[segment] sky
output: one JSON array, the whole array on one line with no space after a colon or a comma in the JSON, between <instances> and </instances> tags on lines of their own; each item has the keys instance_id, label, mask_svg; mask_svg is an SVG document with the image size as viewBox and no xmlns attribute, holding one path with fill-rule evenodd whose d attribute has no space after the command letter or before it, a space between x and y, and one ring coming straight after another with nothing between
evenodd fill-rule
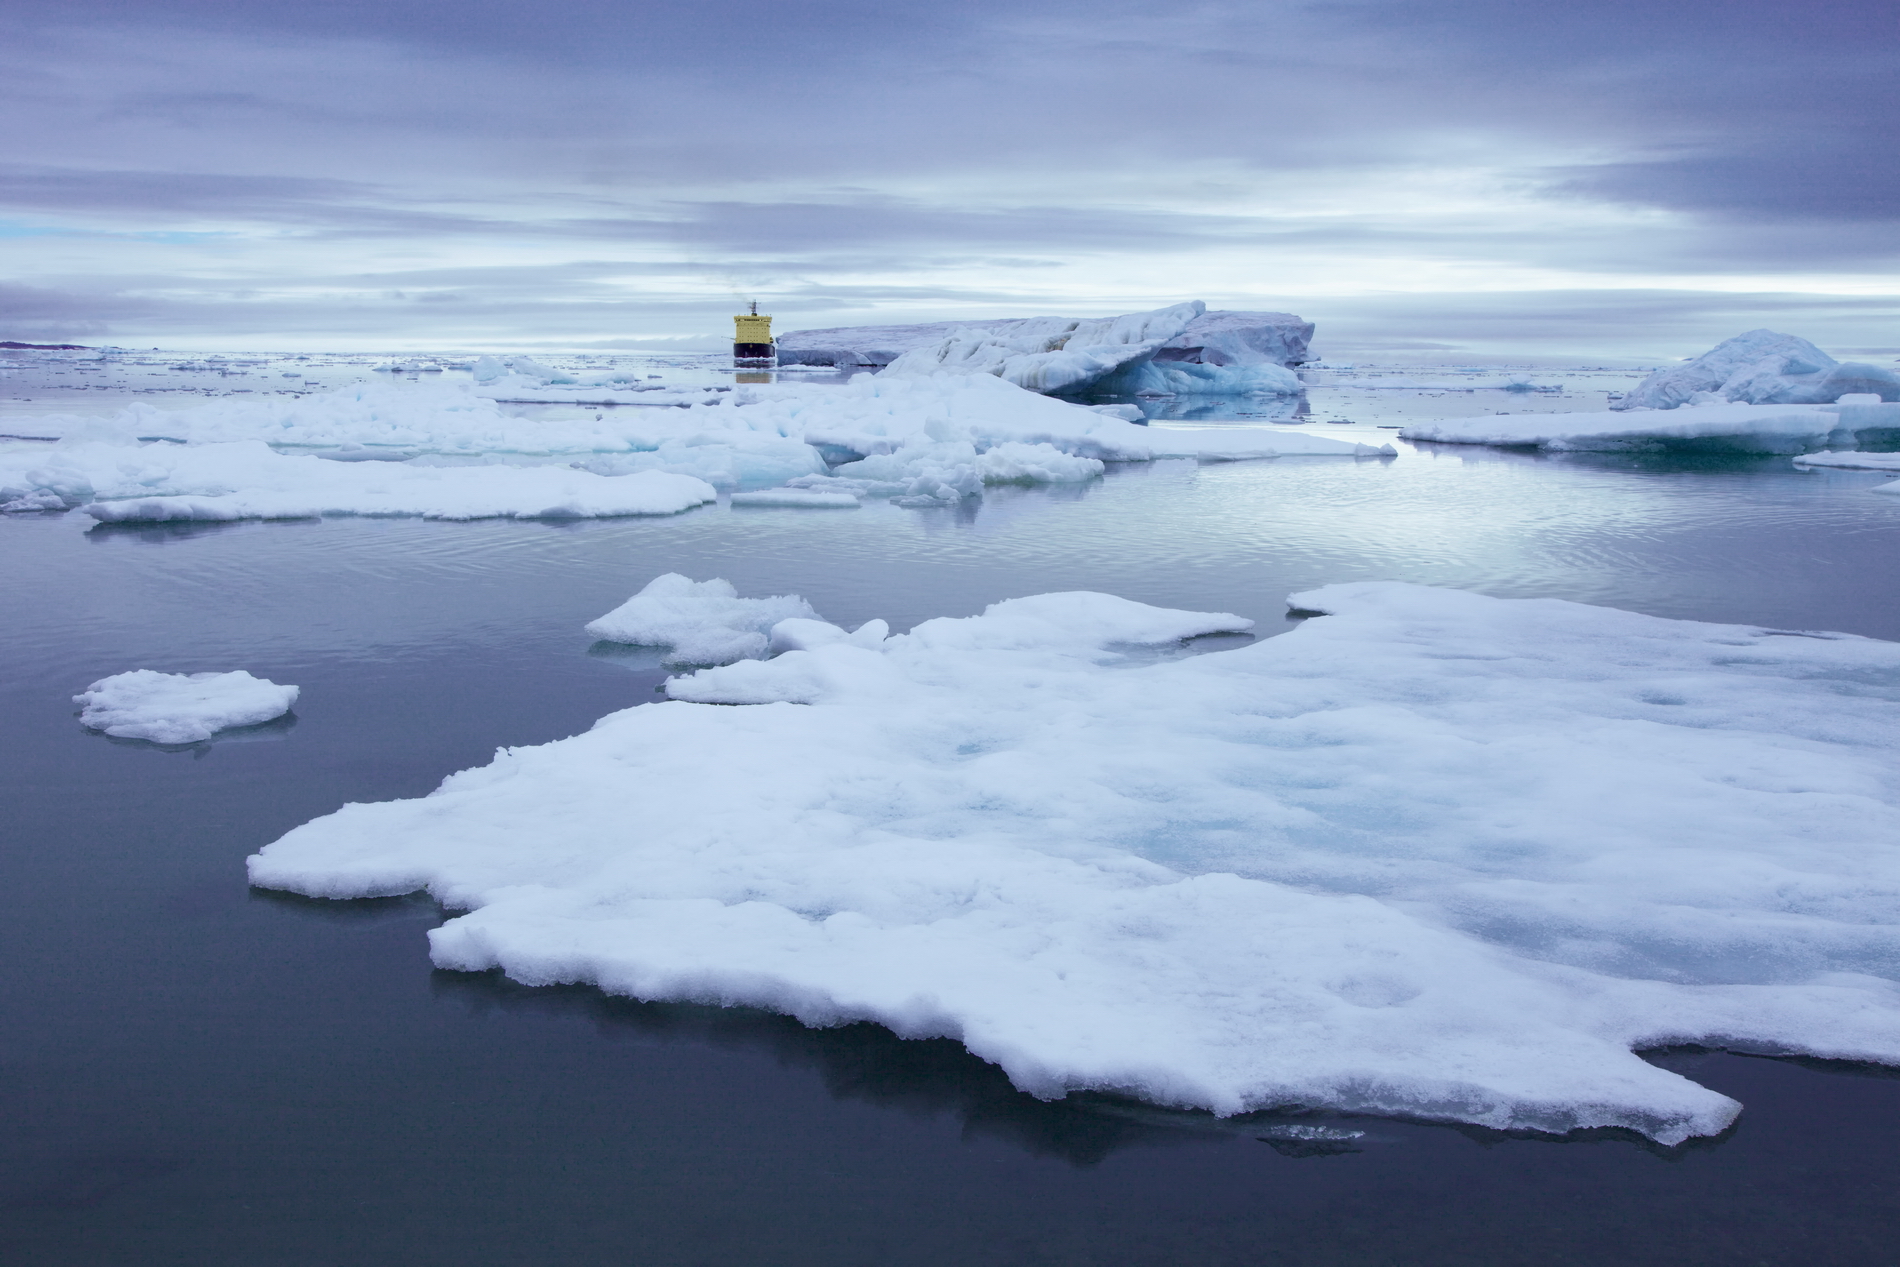
<instances>
[{"instance_id":1,"label":"sky","mask_svg":"<svg viewBox=\"0 0 1900 1267\"><path fill-rule=\"evenodd\" d=\"M1504 0L1154 3L570 0L560 6L511 0L0 0L0 339L271 350L581 349L715 350L731 339L730 315L752 299L785 330L856 324L1134 311L1198 298L1217 308L1292 310L1319 324L1315 350L1335 359L1581 358L1658 363L1762 325L1808 337L1839 356L1889 363L1900 354L1900 24L1889 0L1790 5L1759 0Z\"/></svg>"}]
</instances>

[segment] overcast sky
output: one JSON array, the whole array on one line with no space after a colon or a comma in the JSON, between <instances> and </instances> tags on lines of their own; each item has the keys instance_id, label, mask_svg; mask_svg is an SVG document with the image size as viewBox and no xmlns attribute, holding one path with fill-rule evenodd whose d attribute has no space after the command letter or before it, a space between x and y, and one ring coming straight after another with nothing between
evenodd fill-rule
<instances>
[{"instance_id":1,"label":"overcast sky","mask_svg":"<svg viewBox=\"0 0 1900 1267\"><path fill-rule=\"evenodd\" d=\"M1890 362L1900 351L1900 26L1891 1L1453 0L1443 3L832 2L524 0L0 0L0 337L204 348L718 347L740 298L757 298L782 330L869 322L1132 311L1200 297L1214 307L1290 309L1320 323L1319 350L1336 357L1519 355L1666 359L1760 324L1805 335L1839 354Z\"/></svg>"}]
</instances>

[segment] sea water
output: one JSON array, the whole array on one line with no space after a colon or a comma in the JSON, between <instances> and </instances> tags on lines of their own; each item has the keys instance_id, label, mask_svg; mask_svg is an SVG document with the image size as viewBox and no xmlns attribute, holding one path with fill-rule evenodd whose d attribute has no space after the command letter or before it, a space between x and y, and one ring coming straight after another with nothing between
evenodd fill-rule
<instances>
[{"instance_id":1,"label":"sea water","mask_svg":"<svg viewBox=\"0 0 1900 1267\"><path fill-rule=\"evenodd\" d=\"M443 917L427 900L320 903L247 890L242 859L264 842L345 802L418 795L502 745L536 744L584 729L605 712L654 699L662 670L588 638L581 627L663 571L730 578L743 594L797 592L844 625L882 616L897 629L1015 595L1085 587L1169 606L1235 611L1282 631L1286 593L1344 580L1393 579L1600 603L1667 616L1900 637L1900 499L1868 495L1878 475L1797 471L1787 459L1685 461L1402 446L1399 458L1130 466L1081 488L996 490L959 508L907 510L876 503L847 514L719 505L672 518L562 524L377 520L113 529L68 513L0 520L4 845L0 845L0 1107L0 1256L10 1263L1448 1263L1888 1263L1900 1226L1900 1082L1883 1069L1677 1050L1650 1057L1747 1105L1730 1134L1667 1151L1612 1132L1557 1140L1326 1114L1217 1120L1090 1096L1040 1104L949 1041L907 1042L869 1025L818 1031L763 1013L635 1002L430 969L423 932ZM203 744L165 749L84 732L69 697L97 678L140 666L178 673L239 668L304 689L293 716ZM1400 415L1556 406L1549 394L1382 392L1330 384L1310 391L1306 418L1374 432ZM1571 407L1602 407L1599 388L1577 388ZM89 410L123 398L87 384Z\"/></svg>"}]
</instances>

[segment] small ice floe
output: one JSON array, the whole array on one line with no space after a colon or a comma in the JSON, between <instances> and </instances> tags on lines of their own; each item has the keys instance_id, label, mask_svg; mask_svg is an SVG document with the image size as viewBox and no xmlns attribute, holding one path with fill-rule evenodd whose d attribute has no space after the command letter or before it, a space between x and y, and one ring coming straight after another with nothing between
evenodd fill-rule
<instances>
[{"instance_id":1,"label":"small ice floe","mask_svg":"<svg viewBox=\"0 0 1900 1267\"><path fill-rule=\"evenodd\" d=\"M1799 454L1856 443L1861 436L1883 435L1900 428L1900 404L1839 403L1824 405L1787 405L1713 402L1672 409L1513 414L1424 420L1406 425L1399 434L1406 440L1539 448L1547 451L1674 452L1709 454Z\"/></svg>"},{"instance_id":2,"label":"small ice floe","mask_svg":"<svg viewBox=\"0 0 1900 1267\"><path fill-rule=\"evenodd\" d=\"M295 704L301 689L294 685L280 685L242 671L173 674L141 669L102 678L72 699L82 706L80 722L87 727L115 737L146 740L162 744L188 744L206 740L220 730L255 725L283 716Z\"/></svg>"},{"instance_id":3,"label":"small ice floe","mask_svg":"<svg viewBox=\"0 0 1900 1267\"><path fill-rule=\"evenodd\" d=\"M1821 467L1843 469L1900 472L1900 452L1877 452L1873 453L1824 451L1800 455L1794 459L1796 467Z\"/></svg>"},{"instance_id":4,"label":"small ice floe","mask_svg":"<svg viewBox=\"0 0 1900 1267\"><path fill-rule=\"evenodd\" d=\"M816 620L817 614L803 598L789 594L757 599L739 598L733 585L720 578L697 582L677 573L669 573L654 579L628 601L585 626L585 631L596 638L617 643L671 648L665 662L674 665L717 665L765 655L769 645L768 632L782 621L795 618Z\"/></svg>"}]
</instances>

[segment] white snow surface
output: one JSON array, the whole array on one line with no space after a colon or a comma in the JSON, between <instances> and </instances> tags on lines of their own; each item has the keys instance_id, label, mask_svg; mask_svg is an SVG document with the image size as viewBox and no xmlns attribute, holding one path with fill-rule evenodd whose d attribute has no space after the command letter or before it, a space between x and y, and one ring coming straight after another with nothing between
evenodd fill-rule
<instances>
[{"instance_id":1,"label":"white snow surface","mask_svg":"<svg viewBox=\"0 0 1900 1267\"><path fill-rule=\"evenodd\" d=\"M672 665L716 665L767 654L770 631L783 620L816 619L816 612L799 596L787 595L758 599L739 598L733 586L721 578L698 583L680 574L668 573L654 579L632 598L586 626L585 631L598 639L629 644L671 648L665 663Z\"/></svg>"},{"instance_id":2,"label":"white snow surface","mask_svg":"<svg viewBox=\"0 0 1900 1267\"><path fill-rule=\"evenodd\" d=\"M534 420L511 417L463 384L375 382L309 397L216 402L170 413L139 402L110 419L43 419L64 441L0 449L0 510L37 510L158 497L200 499L153 510L170 518L288 517L322 513L420 514L450 517L669 513L711 499L704 488L750 490L824 477L833 464L947 443L969 448L968 472L937 483L975 493L986 482L1067 482L1099 474L1099 463L1246 450L1248 456L1379 454L1381 449L1272 429L1169 430L1142 426L980 375L887 379L865 375L845 385L747 384L693 407L627 410L574 419ZM476 469L417 466L441 458L573 459L579 469L498 465ZM881 480L903 491L921 476Z\"/></svg>"},{"instance_id":3,"label":"white snow surface","mask_svg":"<svg viewBox=\"0 0 1900 1267\"><path fill-rule=\"evenodd\" d=\"M586 518L677 513L717 499L714 487L694 477L654 471L613 478L561 466L421 466L404 463L327 461L315 456L277 453L259 440L202 445L63 443L35 454L0 454L0 494L20 488L53 496L102 522L195 521L309 518L330 515L411 516L455 520L486 518Z\"/></svg>"},{"instance_id":4,"label":"white snow surface","mask_svg":"<svg viewBox=\"0 0 1900 1267\"><path fill-rule=\"evenodd\" d=\"M1825 451L1800 455L1794 460L1797 467L1821 467L1864 470L1900 472L1900 452L1838 452Z\"/></svg>"},{"instance_id":5,"label":"white snow surface","mask_svg":"<svg viewBox=\"0 0 1900 1267\"><path fill-rule=\"evenodd\" d=\"M276 684L241 670L219 673L174 674L142 669L113 675L95 682L72 700L82 706L81 724L112 736L147 740L167 745L201 742L223 729L259 724L287 714L299 697L299 686Z\"/></svg>"},{"instance_id":6,"label":"white snow surface","mask_svg":"<svg viewBox=\"0 0 1900 1267\"><path fill-rule=\"evenodd\" d=\"M1855 444L1860 436L1900 427L1900 405L1760 405L1699 404L1681 409L1517 414L1420 420L1400 431L1402 439L1454 443L1536 447L1554 451L1605 451L1684 450L1762 454L1797 454Z\"/></svg>"},{"instance_id":7,"label":"white snow surface","mask_svg":"<svg viewBox=\"0 0 1900 1267\"><path fill-rule=\"evenodd\" d=\"M1871 393L1888 402L1900 401L1900 374L1890 368L1855 362L1842 363L1804 339L1762 328L1733 337L1688 362L1654 372L1623 397L1615 408L1669 409L1716 400L1754 404L1812 404L1836 402L1842 395Z\"/></svg>"},{"instance_id":8,"label":"white snow surface","mask_svg":"<svg viewBox=\"0 0 1900 1267\"><path fill-rule=\"evenodd\" d=\"M1115 648L1248 627L1234 616L1162 610L1101 594L1044 594L888 637L875 625L852 634L804 616L772 631L781 654L675 678L670 702L621 710L575 738L501 752L419 800L352 805L294 830L249 860L253 884L340 899L426 890L460 914L429 935L436 965L629 995L775 1008L815 1025L870 1018L906 1036L953 1036L1039 1097L1092 1088L1226 1114L1297 1103L1547 1131L1618 1125L1670 1143L1723 1130L1740 1105L1631 1053L1671 1042L1899 1063L1900 645L1855 637L1674 621L1550 600L1505 600L1402 584L1360 582L1292 596L1296 608L1332 613L1242 649L1135 665Z\"/></svg>"}]
</instances>

